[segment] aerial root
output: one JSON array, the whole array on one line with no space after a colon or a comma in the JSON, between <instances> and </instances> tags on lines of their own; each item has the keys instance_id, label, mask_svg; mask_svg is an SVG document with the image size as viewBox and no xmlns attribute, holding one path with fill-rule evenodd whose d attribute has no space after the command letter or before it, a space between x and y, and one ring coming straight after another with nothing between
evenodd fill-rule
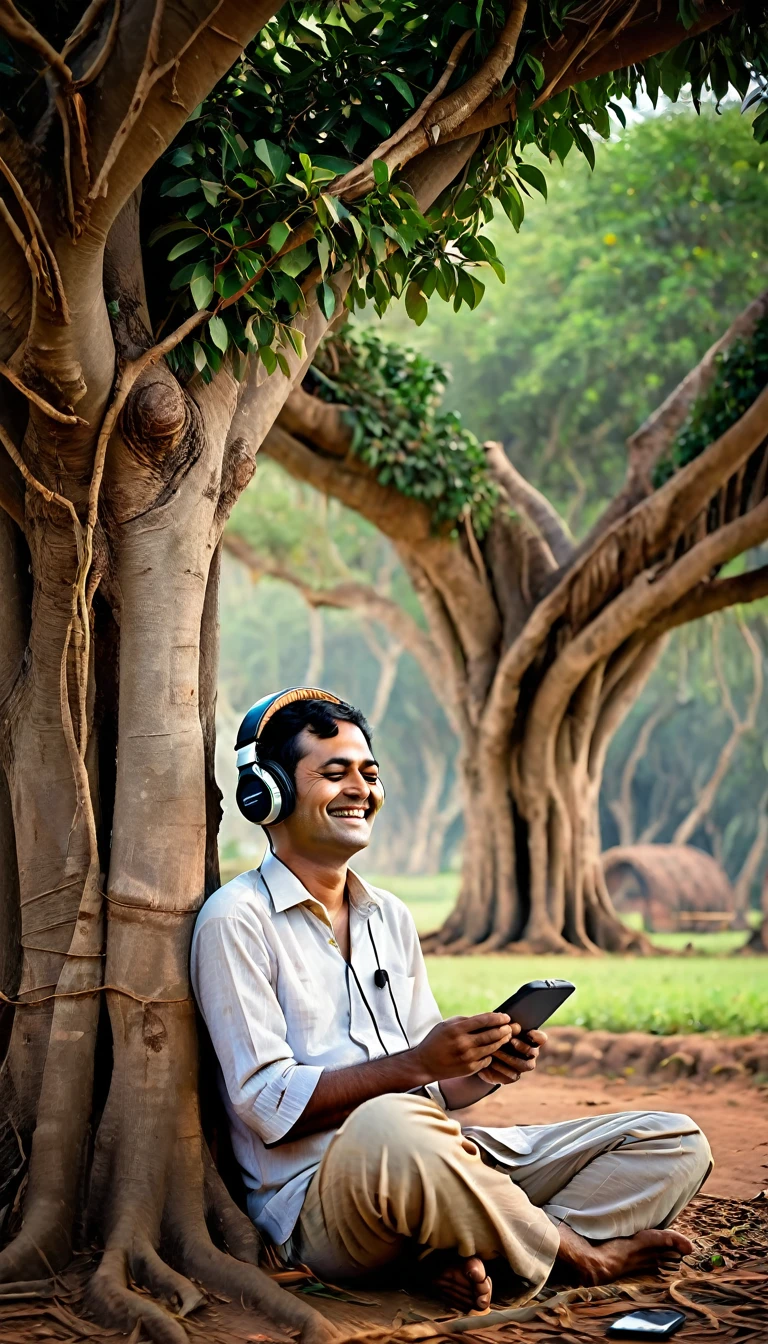
<instances>
[{"instance_id":1,"label":"aerial root","mask_svg":"<svg viewBox=\"0 0 768 1344\"><path fill-rule=\"evenodd\" d=\"M245 1306L264 1312L274 1324L301 1332L302 1344L329 1344L339 1336L336 1328L312 1307L281 1288L259 1269L218 1250L207 1236L194 1233L185 1237L179 1248L179 1255L186 1271L212 1291L222 1293L239 1301Z\"/></svg>"},{"instance_id":2,"label":"aerial root","mask_svg":"<svg viewBox=\"0 0 768 1344\"><path fill-rule=\"evenodd\" d=\"M0 1283L0 1298L11 1298L17 1296L23 1296L27 1297L38 1296L43 1297L51 1295L56 1289L56 1280L52 1278L43 1278L4 1282Z\"/></svg>"},{"instance_id":3,"label":"aerial root","mask_svg":"<svg viewBox=\"0 0 768 1344\"><path fill-rule=\"evenodd\" d=\"M189 1344L188 1337L182 1325L169 1311L148 1297L139 1294L128 1287L128 1258L125 1251L114 1247L105 1251L100 1264L89 1284L86 1299L88 1308L99 1323L108 1327L115 1327L129 1334L139 1323L156 1344Z\"/></svg>"},{"instance_id":4,"label":"aerial root","mask_svg":"<svg viewBox=\"0 0 768 1344\"><path fill-rule=\"evenodd\" d=\"M146 1242L130 1254L131 1275L137 1284L148 1289L154 1296L168 1303L178 1317L185 1317L205 1300L205 1294L200 1288L183 1275L167 1265L150 1243Z\"/></svg>"},{"instance_id":5,"label":"aerial root","mask_svg":"<svg viewBox=\"0 0 768 1344\"><path fill-rule=\"evenodd\" d=\"M71 1244L69 1236L53 1219L35 1218L33 1209L25 1219L19 1232L0 1252L0 1285L13 1285L17 1288L20 1283L32 1283L41 1281L41 1271L49 1275L65 1268L71 1257Z\"/></svg>"},{"instance_id":6,"label":"aerial root","mask_svg":"<svg viewBox=\"0 0 768 1344\"><path fill-rule=\"evenodd\" d=\"M213 1162L208 1146L203 1144L204 1186L206 1217L209 1226L236 1259L254 1265L258 1265L262 1248L261 1238L255 1226L250 1219L237 1205L231 1196Z\"/></svg>"}]
</instances>

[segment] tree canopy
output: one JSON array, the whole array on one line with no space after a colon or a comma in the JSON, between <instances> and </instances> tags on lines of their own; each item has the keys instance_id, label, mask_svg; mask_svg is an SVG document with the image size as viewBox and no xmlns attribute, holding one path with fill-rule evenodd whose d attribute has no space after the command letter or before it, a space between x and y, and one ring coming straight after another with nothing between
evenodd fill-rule
<instances>
[{"instance_id":1,"label":"tree canopy","mask_svg":"<svg viewBox=\"0 0 768 1344\"><path fill-rule=\"evenodd\" d=\"M445 401L480 438L500 439L534 482L560 506L576 528L591 520L621 479L627 437L712 343L749 294L758 294L768 278L768 150L753 136L752 117L730 104L718 116L712 104L704 104L698 117L688 102L641 118L600 147L594 175L576 154L548 172L548 201L533 202L518 236L505 221L495 221L489 229L508 276L504 288L491 281L478 314L454 313L433 305L426 325L415 331L401 305L391 307L382 329L431 356L444 358L450 372Z\"/></svg>"}]
</instances>

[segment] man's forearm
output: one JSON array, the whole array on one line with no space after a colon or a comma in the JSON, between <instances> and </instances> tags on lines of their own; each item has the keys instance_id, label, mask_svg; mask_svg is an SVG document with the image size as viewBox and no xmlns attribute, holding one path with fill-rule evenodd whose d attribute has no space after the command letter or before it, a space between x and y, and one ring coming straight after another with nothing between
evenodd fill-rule
<instances>
[{"instance_id":1,"label":"man's forearm","mask_svg":"<svg viewBox=\"0 0 768 1344\"><path fill-rule=\"evenodd\" d=\"M495 1091L500 1084L485 1081L477 1075L471 1075L466 1077L458 1077L440 1081L439 1085L448 1109L452 1111L467 1108Z\"/></svg>"},{"instance_id":2,"label":"man's forearm","mask_svg":"<svg viewBox=\"0 0 768 1344\"><path fill-rule=\"evenodd\" d=\"M281 1142L285 1143L339 1126L358 1106L368 1100L389 1093L403 1093L432 1081L426 1075L415 1050L410 1049L382 1058L344 1068L324 1070L302 1114Z\"/></svg>"}]
</instances>

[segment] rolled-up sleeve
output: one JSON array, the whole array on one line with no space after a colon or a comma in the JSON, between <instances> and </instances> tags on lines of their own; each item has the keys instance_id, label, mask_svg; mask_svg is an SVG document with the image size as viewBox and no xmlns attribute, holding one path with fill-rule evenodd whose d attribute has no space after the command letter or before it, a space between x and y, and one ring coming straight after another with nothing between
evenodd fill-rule
<instances>
[{"instance_id":1,"label":"rolled-up sleeve","mask_svg":"<svg viewBox=\"0 0 768 1344\"><path fill-rule=\"evenodd\" d=\"M304 1111L324 1069L297 1062L288 1043L286 1021L271 982L269 954L263 939L250 924L234 915L201 919L195 932L191 953L191 975L193 988L221 1068L229 1100L236 1115L269 1146L283 1139Z\"/></svg>"}]
</instances>

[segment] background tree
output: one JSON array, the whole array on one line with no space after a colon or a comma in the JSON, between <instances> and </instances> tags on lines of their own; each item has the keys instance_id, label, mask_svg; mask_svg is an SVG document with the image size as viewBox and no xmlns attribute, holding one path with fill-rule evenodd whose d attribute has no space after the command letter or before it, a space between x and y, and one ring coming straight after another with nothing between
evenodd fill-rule
<instances>
[{"instance_id":1,"label":"background tree","mask_svg":"<svg viewBox=\"0 0 768 1344\"><path fill-rule=\"evenodd\" d=\"M765 704L762 694L765 654L761 633L763 618L758 608L739 610L733 619L713 618L674 636L656 671L620 729L607 761L601 815L604 846L654 842L689 843L710 851L727 872L735 887L737 916L743 927L753 893L759 894L767 839L766 826Z\"/></svg>"},{"instance_id":2,"label":"background tree","mask_svg":"<svg viewBox=\"0 0 768 1344\"><path fill-rule=\"evenodd\" d=\"M444 419L423 417L418 431L409 415L410 384L424 374L423 367L368 335L338 339L319 361L318 397L297 389L286 407L294 432L277 425L265 439L264 450L295 476L357 509L391 539L421 601L428 631L423 664L460 734L465 823L462 888L458 905L434 941L435 948L564 950L566 946L621 948L639 941L615 916L604 882L600 860L598 801L606 750L612 736L649 675L667 631L687 621L766 593L767 568L718 579L720 569L768 538L764 464L768 414L768 372L763 363L768 327L768 295L754 302L630 441L627 480L580 546L571 540L552 505L514 466L498 444L486 444L484 473L477 443L456 425L450 449L434 450L448 426Z\"/></svg>"},{"instance_id":3,"label":"background tree","mask_svg":"<svg viewBox=\"0 0 768 1344\"><path fill-rule=\"evenodd\" d=\"M329 1331L306 1304L282 1294L254 1265L259 1241L220 1183L203 1143L197 1092L197 1038L186 963L194 913L217 879L218 794L213 780L219 539L231 506L251 475L256 451L343 302L371 298L379 309L404 286L414 317L435 289L475 307L481 289L470 268L496 258L481 229L496 200L519 222L530 171L519 159L527 143L562 156L573 145L591 157L589 129L608 131L608 103L660 80L666 91L747 88L766 60L763 6L731 0L603 0L598 4L500 2L428 13L408 0L386 10L364 0L343 7L216 0L63 0L54 6L4 0L0 194L2 593L8 633L0 695L4 719L3 844L17 859L2 870L3 931L18 929L20 950L4 993L16 1008L2 1080L4 1209L19 1179L19 1142L30 1157L22 1217L0 1256L0 1282L34 1281L67 1263L76 1221L103 1236L105 1253L89 1287L92 1308L101 1320L181 1344L183 1325L134 1283L188 1311L200 1300L199 1282L259 1303L310 1338ZM482 665L470 650L472 699L484 691ZM101 1002L108 1006L111 1047L98 1048ZM178 270L142 250L150 232ZM497 621L484 598L476 617ZM210 1223L234 1257L211 1241Z\"/></svg>"},{"instance_id":4,"label":"background tree","mask_svg":"<svg viewBox=\"0 0 768 1344\"><path fill-rule=\"evenodd\" d=\"M388 789L388 806L365 858L370 871L390 872L439 872L447 838L460 814L454 765L457 743L440 705L419 670L420 634L411 639L419 607L390 543L359 515L293 480L266 458L252 487L240 498L224 536L226 574L224 578L220 691L226 692L227 717L217 710L221 742L219 775L226 792L234 774L232 749L241 715L262 686L287 684L297 679L335 686L356 703L363 704L377 733L377 750ZM226 806L222 835L226 859L250 859L262 833L240 822L236 807ZM322 673L308 677L313 645L307 611L322 619L324 632ZM244 585L234 566L241 563L259 586Z\"/></svg>"}]
</instances>

